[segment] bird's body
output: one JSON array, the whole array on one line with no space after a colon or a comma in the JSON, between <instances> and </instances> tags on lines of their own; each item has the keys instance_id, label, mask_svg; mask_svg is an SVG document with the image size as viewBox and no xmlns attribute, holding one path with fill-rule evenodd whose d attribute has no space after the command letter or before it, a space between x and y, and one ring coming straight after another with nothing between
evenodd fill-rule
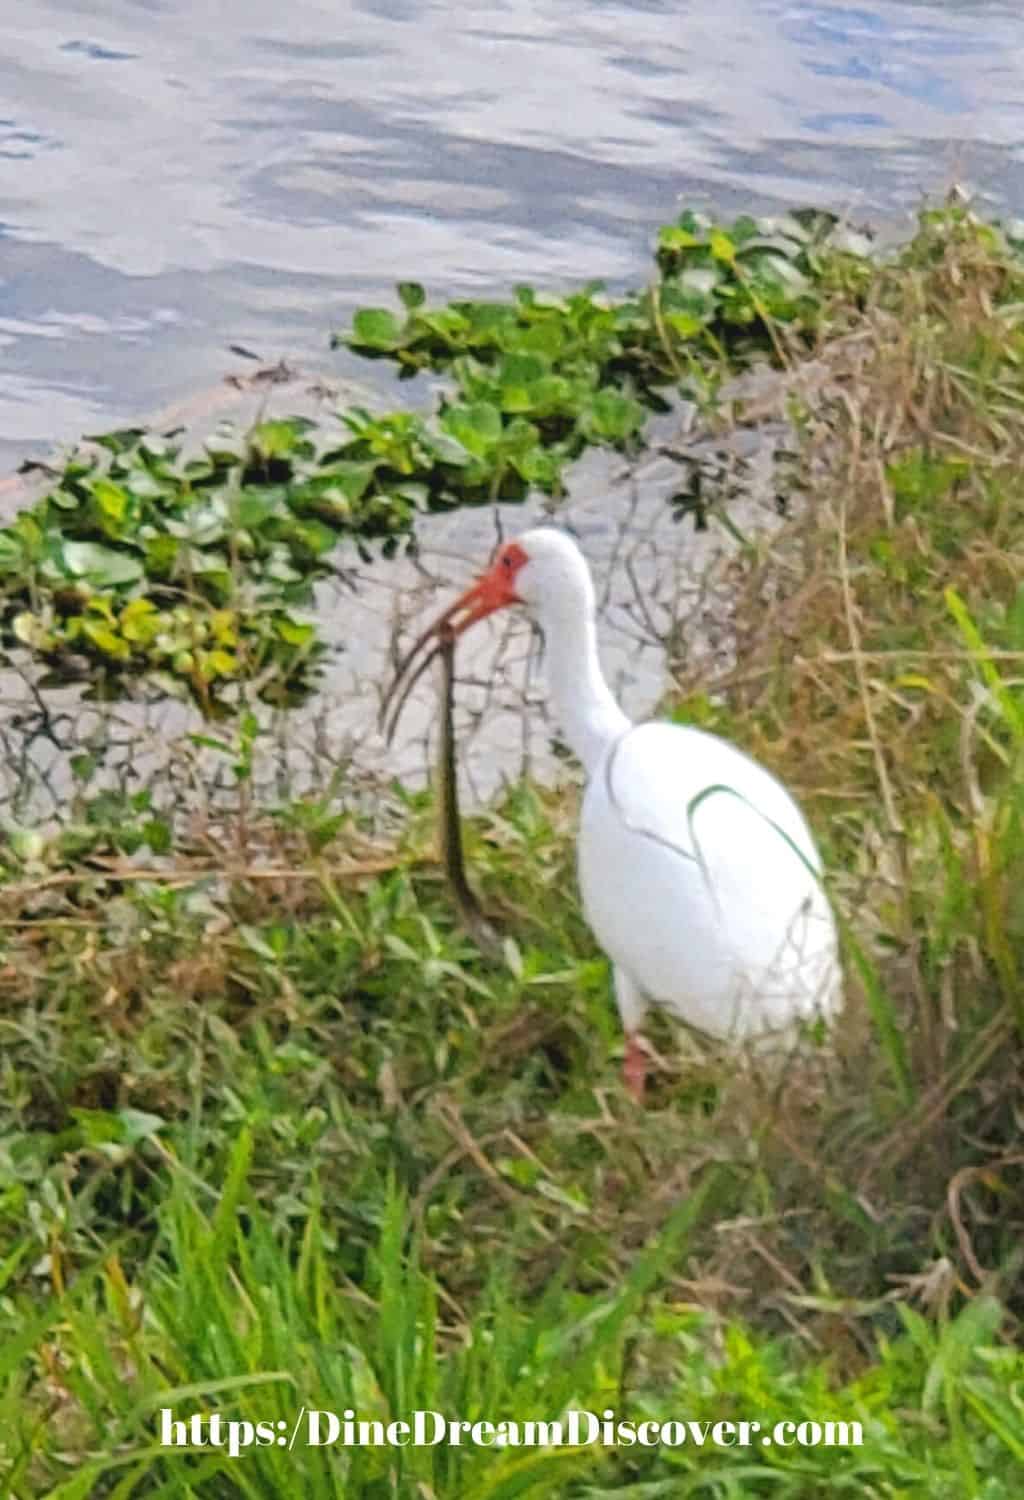
<instances>
[{"instance_id":1,"label":"bird's body","mask_svg":"<svg viewBox=\"0 0 1024 1500\"><path fill-rule=\"evenodd\" d=\"M578 849L579 880L585 915L603 949L639 993L710 1036L733 1041L791 1033L796 1022L833 1013L839 1000L835 926L821 883L820 860L803 816L780 782L730 743L697 729L650 722L628 730L613 743L589 780L582 808Z\"/></svg>"},{"instance_id":2,"label":"bird's body","mask_svg":"<svg viewBox=\"0 0 1024 1500\"><path fill-rule=\"evenodd\" d=\"M664 723L632 724L616 703L601 673L597 649L594 591L587 563L571 538L553 528L538 528L503 546L490 570L418 641L406 663L442 628L455 634L504 605L526 603L544 632L549 689L563 733L587 773L578 846L578 872L584 910L595 936L613 963L616 996L627 1039L626 1080L636 1094L642 1093L645 1062L638 1033L649 1001L708 1034L735 1042L790 1035L806 1020L831 1017L842 1003L836 925L821 883L821 860L796 801L773 775L727 741L693 728Z\"/></svg>"}]
</instances>

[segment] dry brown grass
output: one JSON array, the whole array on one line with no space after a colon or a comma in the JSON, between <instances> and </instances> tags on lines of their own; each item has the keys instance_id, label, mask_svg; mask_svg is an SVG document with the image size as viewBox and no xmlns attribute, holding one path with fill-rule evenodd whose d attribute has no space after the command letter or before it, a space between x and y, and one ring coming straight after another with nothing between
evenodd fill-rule
<instances>
[{"instance_id":1,"label":"dry brown grass","mask_svg":"<svg viewBox=\"0 0 1024 1500\"><path fill-rule=\"evenodd\" d=\"M1024 991L1021 975L1024 733L1024 267L1011 247L957 206L933 217L899 261L876 279L866 308L836 308L837 338L825 337L788 408L800 439L783 533L748 548L731 576L738 665L706 690L731 731L799 790L826 844L838 902L859 955L851 966L862 1009L855 1005L830 1099L814 1118L772 1120L782 1212L774 1242L760 1246L785 1286L787 1204L796 1207L816 1177L831 1207L814 1221L822 1263L842 1261L841 1201L874 1225L892 1285L934 1300L972 1291L1004 1261L1021 1230L1019 1137ZM936 1261L909 1264L930 1243Z\"/></svg>"}]
</instances>

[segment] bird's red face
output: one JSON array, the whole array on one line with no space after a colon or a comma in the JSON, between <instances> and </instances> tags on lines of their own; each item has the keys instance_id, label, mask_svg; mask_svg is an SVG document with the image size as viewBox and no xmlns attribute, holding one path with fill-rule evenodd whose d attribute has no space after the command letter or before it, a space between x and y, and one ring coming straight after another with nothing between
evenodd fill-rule
<instances>
[{"instance_id":1,"label":"bird's red face","mask_svg":"<svg viewBox=\"0 0 1024 1500\"><path fill-rule=\"evenodd\" d=\"M518 542L512 541L500 545L488 570L425 630L398 664L395 677L382 708L382 719L387 716L390 705L398 692L397 708L392 721L392 730L406 698L418 679L434 659L443 642L457 638L472 626L500 609L523 602L516 592L516 578L529 559L526 551ZM433 647L418 661L428 644Z\"/></svg>"},{"instance_id":2,"label":"bird's red face","mask_svg":"<svg viewBox=\"0 0 1024 1500\"><path fill-rule=\"evenodd\" d=\"M513 541L500 546L489 569L431 626L429 634L435 633L446 625L454 636L460 635L473 624L504 607L522 602L517 595L515 586L517 575L529 559L520 543Z\"/></svg>"}]
</instances>

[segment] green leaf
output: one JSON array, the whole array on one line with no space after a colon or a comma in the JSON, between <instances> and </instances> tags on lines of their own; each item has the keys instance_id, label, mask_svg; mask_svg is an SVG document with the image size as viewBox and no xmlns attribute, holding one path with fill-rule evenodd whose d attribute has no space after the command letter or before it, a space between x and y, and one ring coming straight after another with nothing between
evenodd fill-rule
<instances>
[{"instance_id":1,"label":"green leaf","mask_svg":"<svg viewBox=\"0 0 1024 1500\"><path fill-rule=\"evenodd\" d=\"M123 1122L114 1112L82 1107L72 1107L69 1112L78 1127L83 1142L88 1146L95 1146L113 1143L122 1143L126 1131Z\"/></svg>"},{"instance_id":2,"label":"green leaf","mask_svg":"<svg viewBox=\"0 0 1024 1500\"><path fill-rule=\"evenodd\" d=\"M139 440L145 436L145 429L136 427L123 429L101 434L85 435L84 442L92 443L105 448L115 455L125 452L136 446Z\"/></svg>"},{"instance_id":3,"label":"green leaf","mask_svg":"<svg viewBox=\"0 0 1024 1500\"><path fill-rule=\"evenodd\" d=\"M126 1106L117 1112L117 1116L123 1128L122 1139L126 1145L132 1145L156 1135L167 1123L164 1117Z\"/></svg>"},{"instance_id":4,"label":"green leaf","mask_svg":"<svg viewBox=\"0 0 1024 1500\"><path fill-rule=\"evenodd\" d=\"M310 424L303 418L290 418L265 421L255 426L250 434L250 444L266 458L284 457L290 454L296 449L302 433L307 430Z\"/></svg>"},{"instance_id":5,"label":"green leaf","mask_svg":"<svg viewBox=\"0 0 1024 1500\"><path fill-rule=\"evenodd\" d=\"M117 634L106 624L101 621L87 619L82 622L82 633L103 653L119 660L129 659L131 655L130 647L123 637Z\"/></svg>"},{"instance_id":6,"label":"green leaf","mask_svg":"<svg viewBox=\"0 0 1024 1500\"><path fill-rule=\"evenodd\" d=\"M558 486L561 473L561 461L557 452L539 444L513 460L513 467L527 483L550 493Z\"/></svg>"},{"instance_id":7,"label":"green leaf","mask_svg":"<svg viewBox=\"0 0 1024 1500\"><path fill-rule=\"evenodd\" d=\"M302 646L308 643L315 634L314 626L296 621L289 616L280 616L275 622L275 630L279 637L291 646Z\"/></svg>"},{"instance_id":8,"label":"green leaf","mask_svg":"<svg viewBox=\"0 0 1024 1500\"><path fill-rule=\"evenodd\" d=\"M415 310L422 306L426 299L425 291L422 285L413 281L404 281L397 284L397 291L400 299L405 307L411 311Z\"/></svg>"},{"instance_id":9,"label":"green leaf","mask_svg":"<svg viewBox=\"0 0 1024 1500\"><path fill-rule=\"evenodd\" d=\"M69 759L69 766L75 779L83 784L87 784L92 778L97 768L97 762L94 756L86 751L72 755Z\"/></svg>"},{"instance_id":10,"label":"green leaf","mask_svg":"<svg viewBox=\"0 0 1024 1500\"><path fill-rule=\"evenodd\" d=\"M385 350L394 350L402 342L403 330L396 316L390 310L377 308L365 308L357 311L353 318L352 333L349 340L352 344Z\"/></svg>"},{"instance_id":11,"label":"green leaf","mask_svg":"<svg viewBox=\"0 0 1024 1500\"><path fill-rule=\"evenodd\" d=\"M443 431L428 435L428 440L433 456L447 465L455 467L467 467L471 462L471 456L467 446L455 436Z\"/></svg>"},{"instance_id":12,"label":"green leaf","mask_svg":"<svg viewBox=\"0 0 1024 1500\"><path fill-rule=\"evenodd\" d=\"M92 494L97 506L105 518L119 526L124 520L129 511L130 497L122 487L104 478L99 478L91 484Z\"/></svg>"},{"instance_id":13,"label":"green leaf","mask_svg":"<svg viewBox=\"0 0 1024 1500\"><path fill-rule=\"evenodd\" d=\"M611 388L604 388L596 393L590 407L590 426L595 433L607 442L622 443L639 429L644 419L644 411L639 402Z\"/></svg>"},{"instance_id":14,"label":"green leaf","mask_svg":"<svg viewBox=\"0 0 1024 1500\"><path fill-rule=\"evenodd\" d=\"M219 677L229 678L237 675L239 667L238 658L222 648L216 648L208 652L201 653L201 665L204 677L208 679Z\"/></svg>"},{"instance_id":15,"label":"green leaf","mask_svg":"<svg viewBox=\"0 0 1024 1500\"><path fill-rule=\"evenodd\" d=\"M128 554L90 542L64 541L60 550L62 560L68 572L75 576L84 577L99 587L110 587L137 582L144 576L142 564L138 559Z\"/></svg>"},{"instance_id":16,"label":"green leaf","mask_svg":"<svg viewBox=\"0 0 1024 1500\"><path fill-rule=\"evenodd\" d=\"M372 481L377 467L376 462L362 462L348 461L331 466L329 471L331 478L337 482L345 496L351 501L355 502L362 498Z\"/></svg>"},{"instance_id":17,"label":"green leaf","mask_svg":"<svg viewBox=\"0 0 1024 1500\"><path fill-rule=\"evenodd\" d=\"M57 643L57 638L38 617L26 611L18 614L13 620L12 627L14 635L20 642L34 650L46 652L53 649Z\"/></svg>"},{"instance_id":18,"label":"green leaf","mask_svg":"<svg viewBox=\"0 0 1024 1500\"><path fill-rule=\"evenodd\" d=\"M282 498L276 487L244 488L237 498L234 509L234 519L238 527L246 530L255 531L261 528L271 517L285 512L286 508L282 503Z\"/></svg>"},{"instance_id":19,"label":"green leaf","mask_svg":"<svg viewBox=\"0 0 1024 1500\"><path fill-rule=\"evenodd\" d=\"M164 618L157 610L152 601L146 598L140 598L130 602L121 612L118 623L120 631L126 640L134 643L149 644L163 628Z\"/></svg>"},{"instance_id":20,"label":"green leaf","mask_svg":"<svg viewBox=\"0 0 1024 1500\"><path fill-rule=\"evenodd\" d=\"M677 311L665 314L664 321L677 336L683 339L693 338L700 334L704 326L704 320L689 312Z\"/></svg>"},{"instance_id":21,"label":"green leaf","mask_svg":"<svg viewBox=\"0 0 1024 1500\"><path fill-rule=\"evenodd\" d=\"M734 264L736 257L736 247L731 237L722 230L713 229L709 237L709 247L715 259L727 264Z\"/></svg>"},{"instance_id":22,"label":"green leaf","mask_svg":"<svg viewBox=\"0 0 1024 1500\"><path fill-rule=\"evenodd\" d=\"M24 547L19 539L8 530L0 531L0 574L19 573L24 569L25 563Z\"/></svg>"},{"instance_id":23,"label":"green leaf","mask_svg":"<svg viewBox=\"0 0 1024 1500\"><path fill-rule=\"evenodd\" d=\"M177 539L168 535L158 535L146 540L145 547L146 571L159 579L172 573L179 554L180 545Z\"/></svg>"},{"instance_id":24,"label":"green leaf","mask_svg":"<svg viewBox=\"0 0 1024 1500\"><path fill-rule=\"evenodd\" d=\"M702 243L701 239L689 230L678 226L664 226L659 230L658 242L660 247L667 250L675 251L695 247Z\"/></svg>"},{"instance_id":25,"label":"green leaf","mask_svg":"<svg viewBox=\"0 0 1024 1500\"><path fill-rule=\"evenodd\" d=\"M142 830L143 839L154 854L163 854L170 852L173 840L171 826L164 820L156 817L145 824Z\"/></svg>"},{"instance_id":26,"label":"green leaf","mask_svg":"<svg viewBox=\"0 0 1024 1500\"><path fill-rule=\"evenodd\" d=\"M441 419L446 430L453 436L473 455L482 457L499 442L502 434L502 418L498 408L487 402L476 402L468 405L454 406L447 409Z\"/></svg>"},{"instance_id":27,"label":"green leaf","mask_svg":"<svg viewBox=\"0 0 1024 1500\"><path fill-rule=\"evenodd\" d=\"M497 371L499 382L504 386L528 385L539 380L550 372L550 360L545 358L538 352L529 351L508 354L501 360Z\"/></svg>"}]
</instances>

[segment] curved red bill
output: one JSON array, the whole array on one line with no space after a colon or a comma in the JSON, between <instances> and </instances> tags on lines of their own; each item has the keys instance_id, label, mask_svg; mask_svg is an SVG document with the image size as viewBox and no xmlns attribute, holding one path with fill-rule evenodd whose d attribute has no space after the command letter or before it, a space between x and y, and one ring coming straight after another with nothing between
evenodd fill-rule
<instances>
[{"instance_id":1,"label":"curved red bill","mask_svg":"<svg viewBox=\"0 0 1024 1500\"><path fill-rule=\"evenodd\" d=\"M527 560L527 555L517 543L512 542L502 546L488 571L425 629L398 663L393 681L383 700L380 715L381 728L386 728L386 738L390 743L406 700L420 678L433 662L444 639L455 639L475 624L504 607L521 602L515 590L516 575ZM432 641L436 643L421 660L417 660Z\"/></svg>"}]
</instances>

